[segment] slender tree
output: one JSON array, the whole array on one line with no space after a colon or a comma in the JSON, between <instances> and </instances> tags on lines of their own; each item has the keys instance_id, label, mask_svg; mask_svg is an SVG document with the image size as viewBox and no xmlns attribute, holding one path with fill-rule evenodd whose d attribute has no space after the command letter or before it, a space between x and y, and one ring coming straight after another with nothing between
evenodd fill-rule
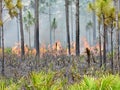
<instances>
[{"instance_id":1,"label":"slender tree","mask_svg":"<svg viewBox=\"0 0 120 90\"><path fill-rule=\"evenodd\" d=\"M24 34L23 27L22 14L22 9L20 9L20 15L19 13L20 17L20 29L21 41L21 57L22 59L25 53L24 50Z\"/></svg>"},{"instance_id":2,"label":"slender tree","mask_svg":"<svg viewBox=\"0 0 120 90\"><path fill-rule=\"evenodd\" d=\"M50 0L49 1L48 5L49 9L49 21L50 33L50 45L52 45L52 34L51 21L51 5Z\"/></svg>"},{"instance_id":3,"label":"slender tree","mask_svg":"<svg viewBox=\"0 0 120 90\"><path fill-rule=\"evenodd\" d=\"M101 47L102 49L101 40L101 33L100 26L101 26L99 21L98 20L98 24L99 36L99 48L100 60L100 67L102 67L102 52Z\"/></svg>"},{"instance_id":4,"label":"slender tree","mask_svg":"<svg viewBox=\"0 0 120 90\"><path fill-rule=\"evenodd\" d=\"M56 28L57 30L57 25L56 18L54 18L52 22L52 26L50 27L53 29L54 37L53 35L54 39L54 44L56 40L55 34Z\"/></svg>"},{"instance_id":5,"label":"slender tree","mask_svg":"<svg viewBox=\"0 0 120 90\"><path fill-rule=\"evenodd\" d=\"M67 44L68 48L67 46L68 50L68 54L70 55L71 54L70 47L70 38L69 25L69 0L65 0L65 6L66 18L66 24L67 36Z\"/></svg>"},{"instance_id":6,"label":"slender tree","mask_svg":"<svg viewBox=\"0 0 120 90\"><path fill-rule=\"evenodd\" d=\"M106 30L107 26L105 24L105 17L106 16L102 15L103 27L103 60L104 70L106 70L106 34L107 34Z\"/></svg>"},{"instance_id":7,"label":"slender tree","mask_svg":"<svg viewBox=\"0 0 120 90\"><path fill-rule=\"evenodd\" d=\"M1 37L2 41L2 68L1 72L4 77L4 33L2 20L3 20L2 16L3 8L2 10L2 5L3 1L1 0L0 3L0 9L1 7L0 12L0 19L1 25L0 23L1 29L0 33L1 31L1 35L0 36L2 36L2 39ZM0 41L1 41L1 40L0 39Z\"/></svg>"},{"instance_id":8,"label":"slender tree","mask_svg":"<svg viewBox=\"0 0 120 90\"><path fill-rule=\"evenodd\" d=\"M0 2L0 20L2 17L2 0ZM1 34L2 28L0 26L0 49L1 47Z\"/></svg>"},{"instance_id":9,"label":"slender tree","mask_svg":"<svg viewBox=\"0 0 120 90\"><path fill-rule=\"evenodd\" d=\"M2 27L2 74L4 77L4 35L3 24Z\"/></svg>"},{"instance_id":10,"label":"slender tree","mask_svg":"<svg viewBox=\"0 0 120 90\"><path fill-rule=\"evenodd\" d=\"M97 44L96 43L96 16L94 10L93 13L93 18L92 16L93 20L93 45ZM95 3L95 0L93 0L93 3Z\"/></svg>"},{"instance_id":11,"label":"slender tree","mask_svg":"<svg viewBox=\"0 0 120 90\"><path fill-rule=\"evenodd\" d=\"M96 0L94 4L89 4L89 7L92 8L90 9L94 11L98 18L99 23L103 26L103 62L104 70L106 70L106 57L107 59L106 54L107 56L106 52L107 54L106 49L106 41L107 43L106 39L107 31L106 31L108 26L109 20L109 16L110 18L109 13L111 9L112 6L113 8L113 4L112 0ZM101 59L100 61L102 61Z\"/></svg>"},{"instance_id":12,"label":"slender tree","mask_svg":"<svg viewBox=\"0 0 120 90\"><path fill-rule=\"evenodd\" d=\"M80 35L80 31L79 28L80 30L79 25L79 20L80 22L79 17L79 0L76 0L76 55L79 55L80 53L80 46L79 41Z\"/></svg>"},{"instance_id":13,"label":"slender tree","mask_svg":"<svg viewBox=\"0 0 120 90\"><path fill-rule=\"evenodd\" d=\"M51 46L53 42L52 37L52 5L56 3L58 1L56 0L40 0L40 2L42 5L42 7L40 7L41 12L48 15L49 21L49 34L50 38L49 36L50 41L49 39L50 43L50 47ZM45 10L47 10L48 8L48 12L45 12Z\"/></svg>"},{"instance_id":14,"label":"slender tree","mask_svg":"<svg viewBox=\"0 0 120 90\"><path fill-rule=\"evenodd\" d=\"M35 37L35 46L36 52L36 56L39 56L40 53L39 48L39 0L35 0L35 33L34 31L35 35L34 33Z\"/></svg>"},{"instance_id":15,"label":"slender tree","mask_svg":"<svg viewBox=\"0 0 120 90\"><path fill-rule=\"evenodd\" d=\"M88 35L89 37L87 38L89 41L90 46L91 44L91 28L93 27L93 23L90 21L89 21L86 26L86 33L88 32L90 34L86 34L86 38Z\"/></svg>"},{"instance_id":16,"label":"slender tree","mask_svg":"<svg viewBox=\"0 0 120 90\"><path fill-rule=\"evenodd\" d=\"M111 49L111 55L110 53L111 57L110 60L111 58L111 71L113 74L114 69L113 71L114 67L113 69L114 66L113 63L114 65L113 60L113 52L114 54L113 49L113 41L114 43L113 38L113 31L115 27L114 25L115 19L115 7L111 7L109 12L109 16L108 21L109 19L108 23L110 30L110 35Z\"/></svg>"},{"instance_id":17,"label":"slender tree","mask_svg":"<svg viewBox=\"0 0 120 90\"><path fill-rule=\"evenodd\" d=\"M30 11L27 11L27 14L24 18L24 22L27 33L28 31L29 37L28 35L29 42L29 46L31 49L31 32L30 27L34 24L35 20Z\"/></svg>"},{"instance_id":18,"label":"slender tree","mask_svg":"<svg viewBox=\"0 0 120 90\"><path fill-rule=\"evenodd\" d=\"M113 73L113 22L111 25L111 33L110 31L111 39L111 70Z\"/></svg>"},{"instance_id":19,"label":"slender tree","mask_svg":"<svg viewBox=\"0 0 120 90\"><path fill-rule=\"evenodd\" d=\"M118 0L114 0L115 2L116 14L116 52L117 56L118 68L118 72L120 69L120 63L119 58L120 60L119 53L119 26L118 15L119 11Z\"/></svg>"},{"instance_id":20,"label":"slender tree","mask_svg":"<svg viewBox=\"0 0 120 90\"><path fill-rule=\"evenodd\" d=\"M73 13L74 8L73 10L73 4L74 0L70 0L69 3L70 1L70 6L71 18L71 40L73 43L74 39L74 35L73 37L74 33L74 28L73 25L74 27L73 22L74 21L73 18L74 11Z\"/></svg>"},{"instance_id":21,"label":"slender tree","mask_svg":"<svg viewBox=\"0 0 120 90\"><path fill-rule=\"evenodd\" d=\"M19 14L20 22L20 29L21 41L21 58L23 59L25 53L24 48L24 36L23 25L23 21L22 17L23 19L22 12L22 0L17 0L17 5L16 5L19 10Z\"/></svg>"},{"instance_id":22,"label":"slender tree","mask_svg":"<svg viewBox=\"0 0 120 90\"><path fill-rule=\"evenodd\" d=\"M0 22L1 30L2 44L2 70L1 71L2 75L6 74L4 72L4 32L3 28L4 30L3 23L4 25L3 20L3 15L2 17L3 9L3 5L2 4L4 3L9 13L9 14L12 18L18 15L18 14L17 10L20 9L21 5L22 4L18 2L19 0L17 2L15 6L11 0L10 1L8 0L0 0L0 9L1 7L0 12ZM16 6L17 6L17 7L16 8Z\"/></svg>"}]
</instances>

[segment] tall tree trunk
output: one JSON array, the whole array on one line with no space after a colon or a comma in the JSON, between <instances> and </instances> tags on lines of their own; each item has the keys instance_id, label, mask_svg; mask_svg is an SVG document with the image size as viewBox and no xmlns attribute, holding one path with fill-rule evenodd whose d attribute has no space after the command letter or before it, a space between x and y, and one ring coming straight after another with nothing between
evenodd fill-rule
<instances>
[{"instance_id":1,"label":"tall tree trunk","mask_svg":"<svg viewBox=\"0 0 120 90\"><path fill-rule=\"evenodd\" d=\"M0 2L0 18L2 21L2 0ZM0 26L0 49L1 47L1 34L2 28Z\"/></svg>"},{"instance_id":2,"label":"tall tree trunk","mask_svg":"<svg viewBox=\"0 0 120 90\"><path fill-rule=\"evenodd\" d=\"M39 56L40 53L39 48L39 0L35 0L35 42L36 56L40 57Z\"/></svg>"},{"instance_id":3,"label":"tall tree trunk","mask_svg":"<svg viewBox=\"0 0 120 90\"><path fill-rule=\"evenodd\" d=\"M74 41L73 38L74 31L73 30L73 13L72 2L71 3L71 41L73 42Z\"/></svg>"},{"instance_id":4,"label":"tall tree trunk","mask_svg":"<svg viewBox=\"0 0 120 90\"><path fill-rule=\"evenodd\" d=\"M79 28L80 30L79 25L79 0L76 0L76 55L79 55L80 53L80 47L79 40L80 36L79 35L80 31Z\"/></svg>"},{"instance_id":5,"label":"tall tree trunk","mask_svg":"<svg viewBox=\"0 0 120 90\"><path fill-rule=\"evenodd\" d=\"M4 77L4 35L3 24L2 27L2 74Z\"/></svg>"},{"instance_id":6,"label":"tall tree trunk","mask_svg":"<svg viewBox=\"0 0 120 90\"><path fill-rule=\"evenodd\" d=\"M25 53L24 50L24 34L23 27L22 14L22 9L20 9L20 28L21 40L21 57L22 59Z\"/></svg>"},{"instance_id":7,"label":"tall tree trunk","mask_svg":"<svg viewBox=\"0 0 120 90\"><path fill-rule=\"evenodd\" d=\"M111 70L113 74L113 25L111 25Z\"/></svg>"},{"instance_id":8,"label":"tall tree trunk","mask_svg":"<svg viewBox=\"0 0 120 90\"><path fill-rule=\"evenodd\" d=\"M97 44L96 43L96 18L94 10L93 12L93 45ZM95 0L93 0L93 3L95 3Z\"/></svg>"},{"instance_id":9,"label":"tall tree trunk","mask_svg":"<svg viewBox=\"0 0 120 90\"><path fill-rule=\"evenodd\" d=\"M49 23L50 35L50 47L52 44L52 34L51 21L51 11L50 0L49 1Z\"/></svg>"},{"instance_id":10,"label":"tall tree trunk","mask_svg":"<svg viewBox=\"0 0 120 90\"><path fill-rule=\"evenodd\" d=\"M108 37L109 39L108 34L108 28L106 26L106 54L109 50L109 42Z\"/></svg>"},{"instance_id":11,"label":"tall tree trunk","mask_svg":"<svg viewBox=\"0 0 120 90\"><path fill-rule=\"evenodd\" d=\"M18 15L16 19L17 27L17 38L19 44L19 18Z\"/></svg>"},{"instance_id":12,"label":"tall tree trunk","mask_svg":"<svg viewBox=\"0 0 120 90\"><path fill-rule=\"evenodd\" d=\"M54 44L56 42L55 37L55 28L54 31Z\"/></svg>"},{"instance_id":13,"label":"tall tree trunk","mask_svg":"<svg viewBox=\"0 0 120 90\"><path fill-rule=\"evenodd\" d=\"M65 0L65 4L66 16L66 23L67 35L67 40L68 52L69 56L71 54L70 47L70 38L69 25L69 1L67 0Z\"/></svg>"},{"instance_id":14,"label":"tall tree trunk","mask_svg":"<svg viewBox=\"0 0 120 90\"><path fill-rule=\"evenodd\" d=\"M2 70L1 70L2 75L4 76L6 74L4 73L4 30L3 30L3 25L1 26L1 31L0 31L1 32L0 35L2 38L0 38L0 39L2 39ZM2 12L4 11L2 10L2 0L0 1L0 18L2 20L4 19L2 18ZM1 44L1 42L0 43ZM0 40L1 41L1 40Z\"/></svg>"},{"instance_id":15,"label":"tall tree trunk","mask_svg":"<svg viewBox=\"0 0 120 90\"><path fill-rule=\"evenodd\" d=\"M86 39L89 40L88 33L88 28L86 26Z\"/></svg>"},{"instance_id":16,"label":"tall tree trunk","mask_svg":"<svg viewBox=\"0 0 120 90\"><path fill-rule=\"evenodd\" d=\"M103 25L104 29L103 34L104 39L103 46L103 60L104 70L106 70L106 33L107 35L106 30L106 25L104 24L105 20L103 15L103 21L104 27Z\"/></svg>"},{"instance_id":17,"label":"tall tree trunk","mask_svg":"<svg viewBox=\"0 0 120 90\"><path fill-rule=\"evenodd\" d=\"M30 27L28 31L29 35L29 47L31 50L31 36Z\"/></svg>"},{"instance_id":18,"label":"tall tree trunk","mask_svg":"<svg viewBox=\"0 0 120 90\"><path fill-rule=\"evenodd\" d=\"M89 44L91 47L91 32L89 28Z\"/></svg>"},{"instance_id":19,"label":"tall tree trunk","mask_svg":"<svg viewBox=\"0 0 120 90\"><path fill-rule=\"evenodd\" d=\"M119 8L119 4L118 0L114 0L114 2L116 9L116 48L117 60L117 67L119 72L120 68L120 63L119 58L120 60L119 55L119 23L118 18Z\"/></svg>"},{"instance_id":20,"label":"tall tree trunk","mask_svg":"<svg viewBox=\"0 0 120 90\"><path fill-rule=\"evenodd\" d=\"M120 0L118 0L118 12L120 12ZM119 31L119 46L120 44L120 29Z\"/></svg>"},{"instance_id":21,"label":"tall tree trunk","mask_svg":"<svg viewBox=\"0 0 120 90\"><path fill-rule=\"evenodd\" d=\"M99 51L100 55L100 67L102 67L102 57L101 44L101 36L100 27L100 23L98 23L99 36L99 45L100 53Z\"/></svg>"},{"instance_id":22,"label":"tall tree trunk","mask_svg":"<svg viewBox=\"0 0 120 90\"><path fill-rule=\"evenodd\" d=\"M119 55L120 57L119 48L119 26L118 15L119 11L118 13L119 8L118 10L119 7L118 4L119 6L118 2L116 2L118 5L116 5L116 21L117 25L116 23L117 35L117 55L118 65L118 69L120 72L120 60L119 62L120 58Z\"/></svg>"}]
</instances>

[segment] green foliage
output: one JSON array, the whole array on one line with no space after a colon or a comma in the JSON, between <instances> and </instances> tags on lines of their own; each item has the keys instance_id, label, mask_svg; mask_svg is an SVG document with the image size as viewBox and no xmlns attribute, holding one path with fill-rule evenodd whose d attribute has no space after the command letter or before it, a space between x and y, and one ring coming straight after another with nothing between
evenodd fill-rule
<instances>
[{"instance_id":1,"label":"green foliage","mask_svg":"<svg viewBox=\"0 0 120 90\"><path fill-rule=\"evenodd\" d=\"M49 86L50 88L53 82L53 77L54 73L51 72L46 74L47 73L43 72L38 73L35 72L31 73L29 77L30 79L27 80L31 83L29 85L28 82L25 84L27 85L25 85L28 90L31 90L31 88L34 90L48 90L49 88Z\"/></svg>"},{"instance_id":2,"label":"green foliage","mask_svg":"<svg viewBox=\"0 0 120 90\"><path fill-rule=\"evenodd\" d=\"M23 84L22 80L24 79L20 79L18 82L14 82L13 79L9 79L11 80L0 80L0 90L21 90L22 86L22 82Z\"/></svg>"},{"instance_id":3,"label":"green foliage","mask_svg":"<svg viewBox=\"0 0 120 90\"><path fill-rule=\"evenodd\" d=\"M29 10L26 12L26 16L23 17L23 19L25 26L26 30L28 31L33 24L34 24L35 20L35 19Z\"/></svg>"},{"instance_id":4,"label":"green foliage","mask_svg":"<svg viewBox=\"0 0 120 90\"><path fill-rule=\"evenodd\" d=\"M104 76L100 78L96 78L96 79L92 77L85 76L81 83L79 84L75 83L74 85L69 86L69 90L119 90L120 88L120 80L119 82L120 79L118 75L114 76L115 75L106 75L108 76Z\"/></svg>"},{"instance_id":5,"label":"green foliage","mask_svg":"<svg viewBox=\"0 0 120 90\"><path fill-rule=\"evenodd\" d=\"M115 51L111 52L110 52L107 54L108 58L114 57L115 55ZM113 56L112 57L112 55L113 55Z\"/></svg>"},{"instance_id":6,"label":"green foliage","mask_svg":"<svg viewBox=\"0 0 120 90\"><path fill-rule=\"evenodd\" d=\"M0 80L0 90L4 90L4 89L6 86L6 84L4 80Z\"/></svg>"},{"instance_id":7,"label":"green foliage","mask_svg":"<svg viewBox=\"0 0 120 90\"><path fill-rule=\"evenodd\" d=\"M89 90L87 89L93 90L97 90L98 88L97 84L96 83L94 78L85 76L82 82L81 83L81 89L84 90Z\"/></svg>"},{"instance_id":8,"label":"green foliage","mask_svg":"<svg viewBox=\"0 0 120 90\"><path fill-rule=\"evenodd\" d=\"M13 0L4 0L5 5L8 10L9 14L11 17L12 18L18 15L18 10L22 9L23 5L22 6L22 1L21 0L17 0L16 4L14 4Z\"/></svg>"},{"instance_id":9,"label":"green foliage","mask_svg":"<svg viewBox=\"0 0 120 90\"><path fill-rule=\"evenodd\" d=\"M18 15L19 12L18 12L21 8L22 10L23 4L22 6L22 1L20 0L16 0L18 1L14 4L13 0L2 0L4 1L1 0L1 3L4 2L6 9L7 7L8 13L9 14L11 18L18 16ZM0 26L4 25L3 24L3 20L1 18L0 22Z\"/></svg>"},{"instance_id":10,"label":"green foliage","mask_svg":"<svg viewBox=\"0 0 120 90\"><path fill-rule=\"evenodd\" d=\"M10 48L5 48L4 52L8 54L11 54L12 53L12 49Z\"/></svg>"},{"instance_id":11,"label":"green foliage","mask_svg":"<svg viewBox=\"0 0 120 90\"><path fill-rule=\"evenodd\" d=\"M46 74L46 72L42 72L36 73L38 72L33 72L29 75L25 77L20 79L19 81L15 82L14 83L13 79L9 80L4 80L6 79L0 80L0 90L23 90L21 89L28 90L120 90L120 79L119 75L114 75L106 74L108 75L103 75L99 77L84 76L82 80L79 80L79 82L76 82L72 84L68 83L68 82L65 78L61 78L62 74L59 72L55 73L55 72L48 71Z\"/></svg>"},{"instance_id":12,"label":"green foliage","mask_svg":"<svg viewBox=\"0 0 120 90\"><path fill-rule=\"evenodd\" d=\"M108 25L112 23L110 22L114 22L112 21L115 20L115 8L113 4L113 1L111 0L96 0L95 3L89 3L89 5L88 6L90 11L94 11L98 18L98 20L101 24L102 20L103 16L104 16L104 24Z\"/></svg>"}]
</instances>

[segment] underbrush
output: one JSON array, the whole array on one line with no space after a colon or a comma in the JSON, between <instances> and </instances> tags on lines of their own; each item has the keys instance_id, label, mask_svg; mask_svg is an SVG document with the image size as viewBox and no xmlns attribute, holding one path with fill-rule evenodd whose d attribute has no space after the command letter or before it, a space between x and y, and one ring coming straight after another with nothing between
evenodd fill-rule
<instances>
[{"instance_id":1,"label":"underbrush","mask_svg":"<svg viewBox=\"0 0 120 90\"><path fill-rule=\"evenodd\" d=\"M24 60L23 60L18 56L15 54L11 53L11 48L10 50L9 48L5 50L5 77L7 77L3 79L2 77L0 80L0 90L120 90L120 78L118 74L117 76L114 66L114 74L116 74L116 75L111 75L110 65L110 60L107 60L107 68L106 72L104 72L104 68L100 68L99 65L99 57L95 57L96 62L93 62L92 57L91 60L90 67L88 67L87 58L86 56L82 55L78 57L74 56L58 55L57 54L53 55L50 53L49 52L45 54L38 60L36 60L35 56L30 54L26 54ZM0 70L1 72L1 67L2 59L0 59ZM0 53L0 58L2 58L1 54Z\"/></svg>"},{"instance_id":2,"label":"underbrush","mask_svg":"<svg viewBox=\"0 0 120 90\"><path fill-rule=\"evenodd\" d=\"M0 82L0 90L120 90L120 79L119 75L112 75L110 74L102 75L99 77L86 76L86 75L80 78L76 78L78 79L78 81L73 83L69 83L67 77L66 78L64 77L62 72L54 72L50 71L46 72L42 71L40 72L33 72L26 76L25 76L18 80L10 79L1 79Z\"/></svg>"}]
</instances>

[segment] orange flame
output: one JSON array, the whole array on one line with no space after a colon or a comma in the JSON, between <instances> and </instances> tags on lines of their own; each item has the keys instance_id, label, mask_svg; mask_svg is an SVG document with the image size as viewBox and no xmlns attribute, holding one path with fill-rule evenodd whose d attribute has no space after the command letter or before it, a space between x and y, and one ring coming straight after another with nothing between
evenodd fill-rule
<instances>
[{"instance_id":1,"label":"orange flame","mask_svg":"<svg viewBox=\"0 0 120 90\"><path fill-rule=\"evenodd\" d=\"M62 55L68 55L68 49L63 48L60 41L55 42L51 47L50 45L46 46L45 44L41 44L40 49L40 56L42 57L47 53L48 53L55 56ZM81 44L82 42L81 47L82 47L81 50L81 54L84 54L85 48L89 48L91 52L95 53L96 55L96 50L98 53L99 49L99 44L97 44L94 46L90 46L86 39L87 38L82 38ZM20 43L16 43L14 47L12 47L12 53L16 54L16 55L20 56L21 52L21 50L20 45L21 47ZM36 55L36 51L33 47L33 49L28 49L30 48L26 45L24 45L25 53L25 55L29 54L34 55ZM75 55L76 45L75 47L75 42L72 42L71 45L71 55Z\"/></svg>"}]
</instances>

